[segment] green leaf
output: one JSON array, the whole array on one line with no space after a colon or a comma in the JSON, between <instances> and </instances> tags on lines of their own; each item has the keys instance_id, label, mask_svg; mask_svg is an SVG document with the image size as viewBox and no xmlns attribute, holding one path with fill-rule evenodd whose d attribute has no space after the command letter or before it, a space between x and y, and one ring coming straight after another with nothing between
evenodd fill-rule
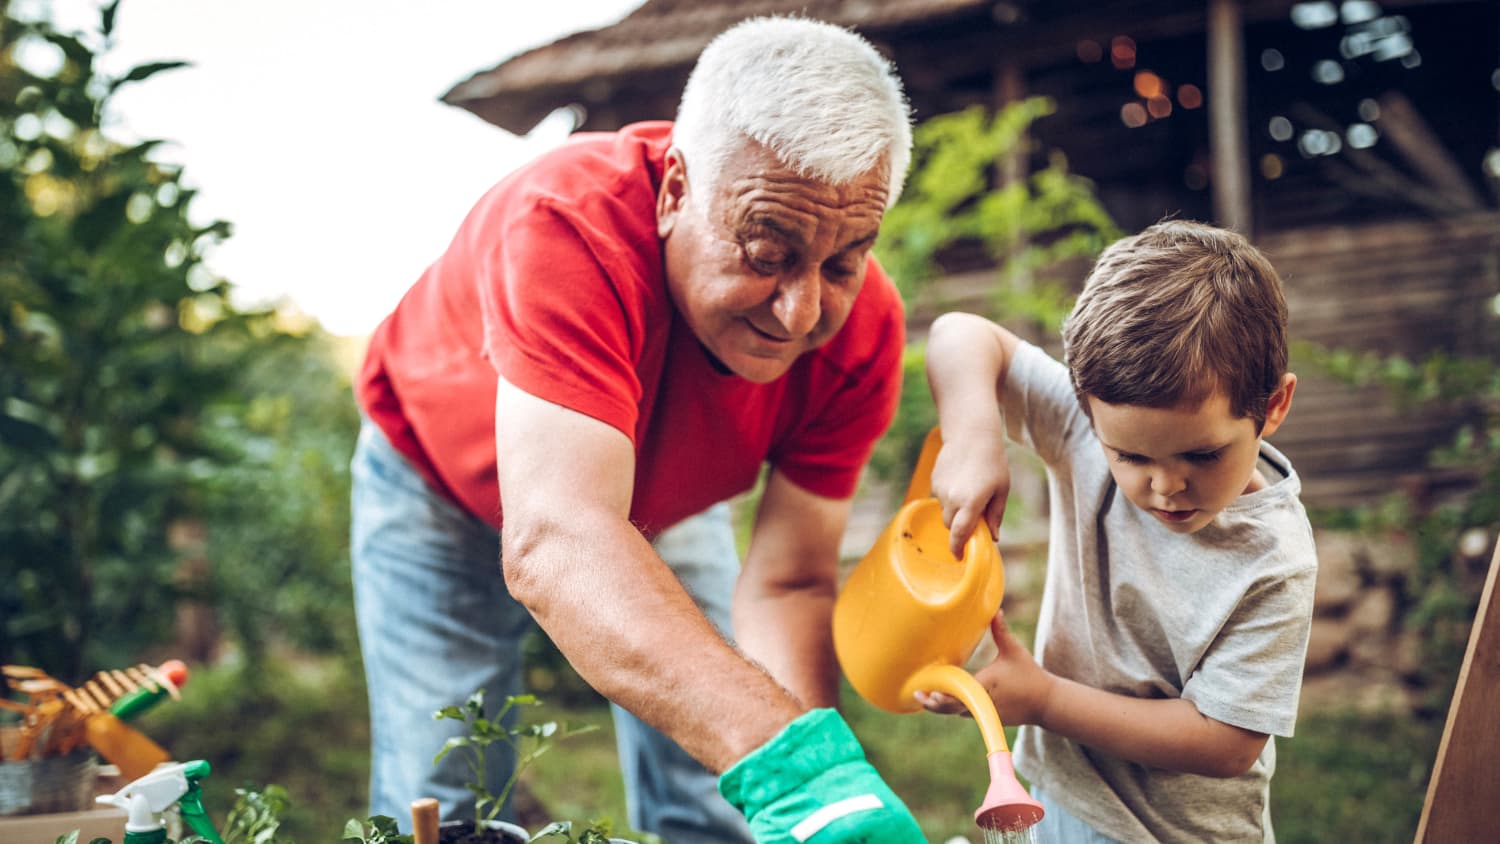
<instances>
[{"instance_id":1,"label":"green leaf","mask_svg":"<svg viewBox=\"0 0 1500 844\"><path fill-rule=\"evenodd\" d=\"M120 0L114 0L101 8L101 33L108 38L113 32L114 26Z\"/></svg>"},{"instance_id":2,"label":"green leaf","mask_svg":"<svg viewBox=\"0 0 1500 844\"><path fill-rule=\"evenodd\" d=\"M356 819L350 819L346 822L341 840L351 840L363 842L367 842L365 834L364 824L360 821Z\"/></svg>"},{"instance_id":3,"label":"green leaf","mask_svg":"<svg viewBox=\"0 0 1500 844\"><path fill-rule=\"evenodd\" d=\"M536 842L546 837L561 835L571 837L571 822L567 821L555 821L550 823L530 838L528 844L531 842Z\"/></svg>"},{"instance_id":4,"label":"green leaf","mask_svg":"<svg viewBox=\"0 0 1500 844\"><path fill-rule=\"evenodd\" d=\"M78 838L81 831L76 829L68 833L58 836L55 840L54 844L76 844Z\"/></svg>"},{"instance_id":5,"label":"green leaf","mask_svg":"<svg viewBox=\"0 0 1500 844\"><path fill-rule=\"evenodd\" d=\"M22 453L39 454L52 451L57 445L56 436L46 428L34 422L5 414L0 411L0 443L7 449L12 448Z\"/></svg>"},{"instance_id":6,"label":"green leaf","mask_svg":"<svg viewBox=\"0 0 1500 844\"><path fill-rule=\"evenodd\" d=\"M111 82L108 89L112 93L123 85L144 80L159 73L179 68L190 66L189 62L179 60L151 62L134 67L123 76Z\"/></svg>"},{"instance_id":7,"label":"green leaf","mask_svg":"<svg viewBox=\"0 0 1500 844\"><path fill-rule=\"evenodd\" d=\"M435 765L443 759L448 753L457 748L470 746L472 743L468 737L462 736L448 737L443 746L434 758L433 763Z\"/></svg>"}]
</instances>

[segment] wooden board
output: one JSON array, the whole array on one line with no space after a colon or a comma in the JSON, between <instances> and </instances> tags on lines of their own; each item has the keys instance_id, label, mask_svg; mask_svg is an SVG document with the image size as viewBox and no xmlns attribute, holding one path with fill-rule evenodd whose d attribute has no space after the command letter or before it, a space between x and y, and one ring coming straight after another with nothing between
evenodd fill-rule
<instances>
[{"instance_id":1,"label":"wooden board","mask_svg":"<svg viewBox=\"0 0 1500 844\"><path fill-rule=\"evenodd\" d=\"M1495 587L1500 564L1500 545L1496 546L1434 766L1416 836L1416 844L1493 841L1500 827L1500 778L1496 774L1496 760L1500 758L1500 719L1495 716L1496 695L1500 693L1500 609L1495 605L1500 596Z\"/></svg>"}]
</instances>

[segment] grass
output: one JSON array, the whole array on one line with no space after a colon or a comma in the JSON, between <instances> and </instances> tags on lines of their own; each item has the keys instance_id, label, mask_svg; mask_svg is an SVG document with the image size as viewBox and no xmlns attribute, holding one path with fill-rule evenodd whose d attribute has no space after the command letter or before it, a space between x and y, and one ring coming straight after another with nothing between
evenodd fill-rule
<instances>
[{"instance_id":1,"label":"grass","mask_svg":"<svg viewBox=\"0 0 1500 844\"><path fill-rule=\"evenodd\" d=\"M1281 844L1315 844L1332 840L1357 841L1376 844L1413 841L1443 725L1389 714L1331 711L1309 715L1299 723L1295 737L1278 741L1278 766L1272 781L1272 809L1277 838Z\"/></svg>"}]
</instances>

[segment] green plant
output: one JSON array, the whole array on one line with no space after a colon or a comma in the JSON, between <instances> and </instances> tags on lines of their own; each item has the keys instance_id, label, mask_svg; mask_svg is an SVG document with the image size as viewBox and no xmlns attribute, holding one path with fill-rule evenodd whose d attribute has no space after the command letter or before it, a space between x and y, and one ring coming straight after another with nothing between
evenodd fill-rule
<instances>
[{"instance_id":1,"label":"green plant","mask_svg":"<svg viewBox=\"0 0 1500 844\"><path fill-rule=\"evenodd\" d=\"M284 813L292 805L287 790L275 784L266 786L263 790L236 788L237 799L227 817L222 835L225 844L292 844L290 839L278 835ZM201 844L205 840L190 834L181 844Z\"/></svg>"},{"instance_id":2,"label":"green plant","mask_svg":"<svg viewBox=\"0 0 1500 844\"><path fill-rule=\"evenodd\" d=\"M131 664L172 637L177 606L190 600L214 607L249 661L257 659L272 637L328 651L353 651L350 601L329 600L330 591L347 591L347 461L358 422L346 383L323 353L316 328L269 309L245 309L234 304L230 282L211 271L206 259L231 230L226 221L196 222L189 210L195 194L178 167L160 160L161 141L122 144L110 135L110 113L116 93L183 65L172 61L145 63L115 76L100 70L99 58L109 50L119 2L103 5L96 32L60 33L44 20L21 19L0 1L0 458L0 621L0 661L42 666L59 678L76 681L99 665Z\"/></svg>"},{"instance_id":3,"label":"green plant","mask_svg":"<svg viewBox=\"0 0 1500 844\"><path fill-rule=\"evenodd\" d=\"M994 113L978 107L930 118L914 131L913 166L900 201L885 216L877 252L913 309L943 307L941 280L952 264L972 263L976 251L995 276L982 314L1008 325L1024 336L1044 340L1055 336L1073 301L1067 277L1079 275L1073 265L1092 258L1121 233L1093 192L1092 183L1070 172L1061 154L1048 154L1045 165L1018 179L999 180L998 168L1005 160L1024 161L1032 151L1027 136L1033 123L1053 113L1054 104L1046 98L1028 98ZM926 387L924 344L912 343L905 352L901 405L890 430L877 446L870 464L877 477L904 482L927 432L937 421Z\"/></svg>"},{"instance_id":4,"label":"green plant","mask_svg":"<svg viewBox=\"0 0 1500 844\"><path fill-rule=\"evenodd\" d=\"M413 839L411 835L401 834L398 828L397 821L389 816L377 815L363 820L351 819L346 822L341 841L357 841L363 844L411 844Z\"/></svg>"},{"instance_id":5,"label":"green plant","mask_svg":"<svg viewBox=\"0 0 1500 844\"><path fill-rule=\"evenodd\" d=\"M539 705L540 701L533 695L510 695L492 719L485 714L484 690L475 691L462 706L448 705L433 715L437 719L455 720L466 724L468 734L450 737L434 758L435 765L454 750L463 749L473 778L465 785L476 798L475 817L476 832L489 820L497 818L524 770L553 747L556 741L595 730L592 724L550 721L516 725L513 713L518 707ZM511 774L498 793L491 793L486 782L486 760L492 746L499 743L515 756Z\"/></svg>"},{"instance_id":6,"label":"green plant","mask_svg":"<svg viewBox=\"0 0 1500 844\"><path fill-rule=\"evenodd\" d=\"M1418 631L1424 658L1409 680L1424 692L1424 715L1442 717L1455 684L1479 598L1483 575L1459 559L1464 537L1475 532L1490 548L1500 530L1500 362L1488 356L1456 356L1438 351L1416 362L1403 357L1299 344L1295 350L1300 358L1343 381L1357 386L1380 385L1401 408L1440 407L1462 420L1452 441L1429 455L1429 466L1458 472L1471 480L1461 491L1432 502L1416 501L1410 494L1396 493L1375 506L1314 514L1324 526L1372 532L1398 532L1413 538L1416 549L1415 565L1404 577L1401 593L1401 624L1406 630ZM1482 553L1474 558L1482 564L1489 556Z\"/></svg>"}]
</instances>

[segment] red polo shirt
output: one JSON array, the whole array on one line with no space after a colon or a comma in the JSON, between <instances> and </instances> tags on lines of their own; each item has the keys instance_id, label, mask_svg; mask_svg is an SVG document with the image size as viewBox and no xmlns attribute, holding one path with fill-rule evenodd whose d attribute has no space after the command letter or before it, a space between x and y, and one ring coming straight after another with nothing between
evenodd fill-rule
<instances>
[{"instance_id":1,"label":"red polo shirt","mask_svg":"<svg viewBox=\"0 0 1500 844\"><path fill-rule=\"evenodd\" d=\"M765 385L719 372L673 306L666 287L654 209L672 124L637 123L614 133L583 133L515 172L489 191L469 214L446 252L427 270L375 332L355 388L362 409L441 494L498 528L501 522L494 429L497 374L524 391L600 420L629 436L637 451L637 471L631 517L647 536L750 488L767 461L801 487L825 497L849 497L870 451L893 417L900 387L905 322L897 290L873 260L847 322L829 343L799 358L784 377Z\"/></svg>"}]
</instances>

